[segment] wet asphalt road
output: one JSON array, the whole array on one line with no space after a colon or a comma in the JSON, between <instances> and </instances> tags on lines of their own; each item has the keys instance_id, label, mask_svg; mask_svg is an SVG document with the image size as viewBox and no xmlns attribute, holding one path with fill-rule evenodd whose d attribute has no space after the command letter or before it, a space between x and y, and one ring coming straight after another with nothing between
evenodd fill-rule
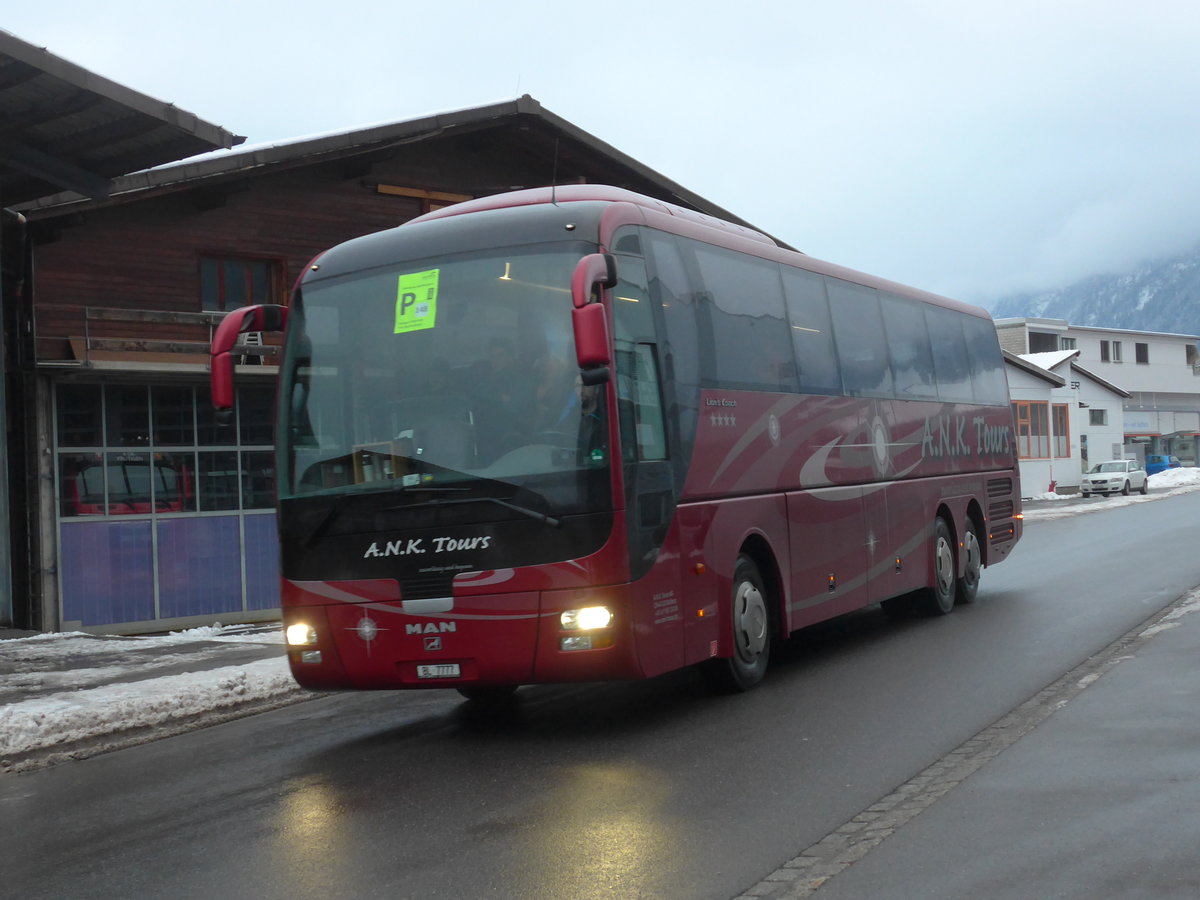
<instances>
[{"instance_id":1,"label":"wet asphalt road","mask_svg":"<svg viewBox=\"0 0 1200 900\"><path fill-rule=\"evenodd\" d=\"M1189 524L1200 519L1200 492L1077 518L1031 523L1012 560L985 573L979 601L942 619L888 621L876 607L800 634L760 689L744 696L712 696L693 671L639 684L525 688L515 715L493 719L477 716L451 692L340 695L45 771L0 778L0 866L6 894L28 898L328 898L731 898L1200 582L1200 559Z\"/></svg>"}]
</instances>

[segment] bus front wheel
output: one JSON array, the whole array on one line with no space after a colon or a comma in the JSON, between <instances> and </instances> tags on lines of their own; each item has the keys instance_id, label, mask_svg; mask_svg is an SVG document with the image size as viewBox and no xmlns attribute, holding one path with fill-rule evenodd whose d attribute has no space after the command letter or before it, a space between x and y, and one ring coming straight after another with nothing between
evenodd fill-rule
<instances>
[{"instance_id":1,"label":"bus front wheel","mask_svg":"<svg viewBox=\"0 0 1200 900\"><path fill-rule=\"evenodd\" d=\"M730 617L734 652L731 657L709 661L708 674L719 688L733 692L744 692L758 685L765 675L769 659L771 640L771 619L768 607L768 595L758 567L749 556L739 555L733 575Z\"/></svg>"},{"instance_id":2,"label":"bus front wheel","mask_svg":"<svg viewBox=\"0 0 1200 900\"><path fill-rule=\"evenodd\" d=\"M957 569L957 561L952 533L945 520L939 515L935 520L933 532L933 583L925 592L921 602L922 611L928 615L945 615L952 611L956 601Z\"/></svg>"}]
</instances>

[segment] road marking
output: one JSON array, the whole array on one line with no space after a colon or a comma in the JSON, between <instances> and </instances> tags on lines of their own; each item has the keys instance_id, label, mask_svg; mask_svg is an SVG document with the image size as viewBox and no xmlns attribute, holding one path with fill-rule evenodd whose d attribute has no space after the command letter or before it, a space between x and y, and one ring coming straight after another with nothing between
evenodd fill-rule
<instances>
[{"instance_id":1,"label":"road marking","mask_svg":"<svg viewBox=\"0 0 1200 900\"><path fill-rule=\"evenodd\" d=\"M1177 624L1180 616L1200 611L1200 589L1195 589L1151 616L1105 648L890 793L737 896L733 900L800 900L814 894L822 885L853 864L983 766L1034 729L1122 661L1132 658L1136 649L1156 634Z\"/></svg>"}]
</instances>

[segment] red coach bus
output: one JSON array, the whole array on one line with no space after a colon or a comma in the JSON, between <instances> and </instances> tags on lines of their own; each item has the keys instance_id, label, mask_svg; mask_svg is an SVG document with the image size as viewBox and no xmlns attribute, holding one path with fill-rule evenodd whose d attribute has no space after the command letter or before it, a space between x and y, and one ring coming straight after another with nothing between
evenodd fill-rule
<instances>
[{"instance_id":1,"label":"red coach bus","mask_svg":"<svg viewBox=\"0 0 1200 900\"><path fill-rule=\"evenodd\" d=\"M700 662L731 689L749 689L763 678L772 644L799 628L876 602L941 615L974 598L982 568L1005 558L1020 537L1019 485L1006 376L995 330L985 311L811 259L747 229L613 187L576 186L524 191L463 203L328 250L303 274L290 307L249 307L229 314L213 341L213 391L218 407L232 405L232 351L239 332L286 330L278 390L277 473L283 607L292 672L312 688L456 688L469 698L495 697L526 683L643 678Z\"/></svg>"}]
</instances>

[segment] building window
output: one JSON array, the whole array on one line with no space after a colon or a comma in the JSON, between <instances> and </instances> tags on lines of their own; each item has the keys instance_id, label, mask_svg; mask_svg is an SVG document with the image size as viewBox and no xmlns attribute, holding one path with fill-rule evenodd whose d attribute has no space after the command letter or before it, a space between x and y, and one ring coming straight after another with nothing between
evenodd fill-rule
<instances>
[{"instance_id":1,"label":"building window","mask_svg":"<svg viewBox=\"0 0 1200 900\"><path fill-rule=\"evenodd\" d=\"M202 257L200 261L200 280L201 308L205 311L225 311L248 305L279 302L280 292L279 287L282 282L282 265L278 260L243 258Z\"/></svg>"},{"instance_id":2,"label":"building window","mask_svg":"<svg viewBox=\"0 0 1200 900\"><path fill-rule=\"evenodd\" d=\"M1107 409L1089 409L1089 424L1092 426L1108 426Z\"/></svg>"},{"instance_id":3,"label":"building window","mask_svg":"<svg viewBox=\"0 0 1200 900\"><path fill-rule=\"evenodd\" d=\"M1149 364L1149 358L1148 343L1136 342L1135 345L1135 354L1136 362L1140 364Z\"/></svg>"},{"instance_id":4,"label":"building window","mask_svg":"<svg viewBox=\"0 0 1200 900\"><path fill-rule=\"evenodd\" d=\"M273 389L262 385L239 387L239 421L227 427L217 427L206 388L161 385L147 386L83 384L62 384L57 387L57 435L60 516L142 516L224 510L271 509L274 499L270 425Z\"/></svg>"},{"instance_id":5,"label":"building window","mask_svg":"<svg viewBox=\"0 0 1200 900\"><path fill-rule=\"evenodd\" d=\"M1058 340L1056 335L1051 333L1029 332L1029 353L1046 352L1051 352L1058 349Z\"/></svg>"},{"instance_id":6,"label":"building window","mask_svg":"<svg viewBox=\"0 0 1200 900\"><path fill-rule=\"evenodd\" d=\"M1065 350L1072 350L1077 349L1077 339L1072 337L1062 337L1060 340L1060 349Z\"/></svg>"},{"instance_id":7,"label":"building window","mask_svg":"<svg viewBox=\"0 0 1200 900\"><path fill-rule=\"evenodd\" d=\"M1112 362L1117 363L1122 361L1122 343L1119 341L1112 341Z\"/></svg>"},{"instance_id":8,"label":"building window","mask_svg":"<svg viewBox=\"0 0 1200 900\"><path fill-rule=\"evenodd\" d=\"M1018 453L1019 458L1028 459L1050 457L1049 406L1048 402L1024 401L1016 401L1012 403L1016 425Z\"/></svg>"},{"instance_id":9,"label":"building window","mask_svg":"<svg viewBox=\"0 0 1200 900\"><path fill-rule=\"evenodd\" d=\"M1110 350L1110 342L1106 340L1100 340L1100 360L1103 362L1107 362L1111 361Z\"/></svg>"},{"instance_id":10,"label":"building window","mask_svg":"<svg viewBox=\"0 0 1200 900\"><path fill-rule=\"evenodd\" d=\"M1065 404L1054 404L1052 408L1053 422L1054 457L1059 458L1070 458L1069 405Z\"/></svg>"}]
</instances>

